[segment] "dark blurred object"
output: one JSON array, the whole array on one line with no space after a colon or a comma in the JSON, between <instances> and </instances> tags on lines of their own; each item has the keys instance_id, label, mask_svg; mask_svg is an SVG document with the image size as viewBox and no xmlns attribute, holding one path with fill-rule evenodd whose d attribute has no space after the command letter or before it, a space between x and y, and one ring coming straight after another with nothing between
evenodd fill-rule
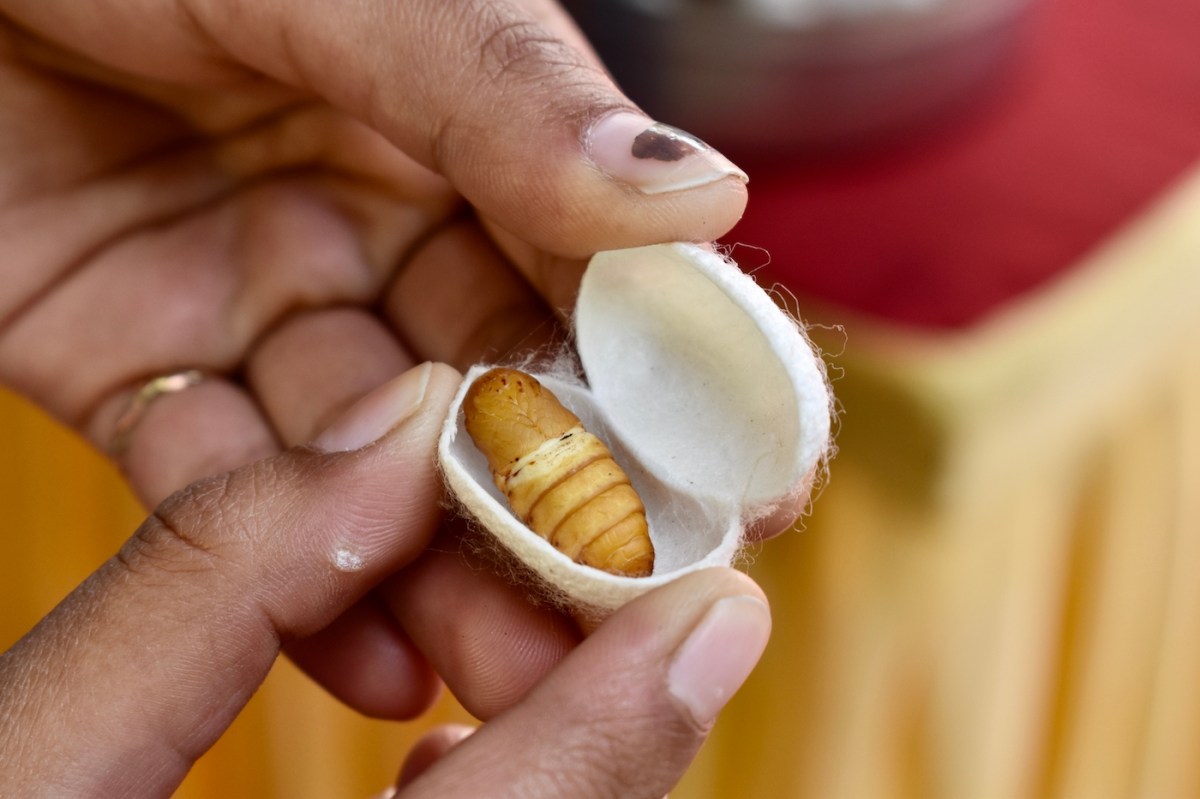
<instances>
[{"instance_id":1,"label":"dark blurred object","mask_svg":"<svg viewBox=\"0 0 1200 799\"><path fill-rule=\"evenodd\" d=\"M564 5L576 18L624 90L652 116L695 133L735 158L773 150L826 150L860 146L922 126L962 104L985 87L1012 54L1030 0L672 0L565 0Z\"/></svg>"}]
</instances>

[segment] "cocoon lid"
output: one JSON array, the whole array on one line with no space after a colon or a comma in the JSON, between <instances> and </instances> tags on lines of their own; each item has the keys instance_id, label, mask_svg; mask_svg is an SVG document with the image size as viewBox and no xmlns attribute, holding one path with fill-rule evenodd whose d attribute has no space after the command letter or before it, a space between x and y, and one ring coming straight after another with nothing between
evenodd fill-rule
<instances>
[{"instance_id":1,"label":"cocoon lid","mask_svg":"<svg viewBox=\"0 0 1200 799\"><path fill-rule=\"evenodd\" d=\"M830 399L822 368L798 325L748 276L717 253L695 245L671 244L600 253L588 265L578 296L575 320L575 345L588 383L584 387L545 373L534 375L592 430L605 439L644 501L656 555L653 575L640 578L618 576L573 562L517 519L495 485L483 457L464 430L461 403L472 381L490 367L482 365L470 369L452 406L439 444L439 458L448 486L463 508L535 575L552 598L584 611L609 612L640 593L694 570L732 563L740 545L744 523L802 491L829 445Z\"/></svg>"},{"instance_id":2,"label":"cocoon lid","mask_svg":"<svg viewBox=\"0 0 1200 799\"><path fill-rule=\"evenodd\" d=\"M677 244L601 253L592 258L581 285L575 318L576 346L592 392L611 427L644 464L678 489L730 503L754 507L779 501L808 473L824 450L829 434L829 399L822 370L796 325L749 276L714 252L696 246Z\"/></svg>"}]
</instances>

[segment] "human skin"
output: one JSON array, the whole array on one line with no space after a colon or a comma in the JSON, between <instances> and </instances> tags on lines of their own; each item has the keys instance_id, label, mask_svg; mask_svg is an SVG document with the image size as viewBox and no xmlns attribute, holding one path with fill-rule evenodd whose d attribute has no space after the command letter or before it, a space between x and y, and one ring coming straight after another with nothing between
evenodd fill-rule
<instances>
[{"instance_id":1,"label":"human skin","mask_svg":"<svg viewBox=\"0 0 1200 799\"><path fill-rule=\"evenodd\" d=\"M427 708L442 680L487 726L426 775L431 796L518 783L499 732L511 717L546 728L541 772L608 796L630 782L660 796L679 778L711 722L663 687L674 662L723 596L763 604L757 587L724 570L697 576L688 590L671 586L622 611L584 644L568 618L529 606L513 588L427 546L433 536L453 534L439 514L431 435L461 367L555 341L587 256L598 250L670 240L710 240L729 230L745 208L745 181L716 154L700 152L689 187L660 190L659 173L612 158L613 137L641 124L561 11L545 0L323 3L312 0L0 0L0 238L5 248L0 293L0 379L105 450L134 391L149 377L187 367L207 373L201 384L153 402L114 458L153 515L123 549L0 661L0 793L26 794L40 784L85 796L131 778L130 795L166 794L232 719L281 648L328 690L364 714L409 718ZM637 673L624 690L653 710L646 719L606 719L631 755L619 768L549 752L554 743L587 731L587 710L614 706L596 682L601 667ZM398 414L397 398L422 381L421 404L392 429L371 428ZM456 736L443 730L413 756L436 762ZM355 571L330 557L346 541L357 542ZM126 667L155 652L161 681ZM195 655L203 646L230 657L225 668ZM679 733L651 739L647 718Z\"/></svg>"}]
</instances>

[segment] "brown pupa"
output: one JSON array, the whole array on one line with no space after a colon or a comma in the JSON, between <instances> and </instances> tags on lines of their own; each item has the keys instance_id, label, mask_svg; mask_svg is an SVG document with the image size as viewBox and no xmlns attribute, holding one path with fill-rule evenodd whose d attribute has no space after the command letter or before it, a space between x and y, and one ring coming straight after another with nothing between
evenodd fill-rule
<instances>
[{"instance_id":1,"label":"brown pupa","mask_svg":"<svg viewBox=\"0 0 1200 799\"><path fill-rule=\"evenodd\" d=\"M532 376L515 369L493 368L479 377L471 386L464 401L465 427L477 447L486 457L496 485L507 498L514 513L527 526L573 560L607 572L634 577L648 576L653 570L654 554L642 501L604 442L584 429L579 419Z\"/></svg>"}]
</instances>

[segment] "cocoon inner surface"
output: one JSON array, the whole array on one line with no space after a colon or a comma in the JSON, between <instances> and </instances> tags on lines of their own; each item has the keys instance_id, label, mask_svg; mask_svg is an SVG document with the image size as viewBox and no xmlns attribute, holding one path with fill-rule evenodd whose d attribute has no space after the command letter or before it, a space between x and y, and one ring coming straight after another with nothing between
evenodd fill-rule
<instances>
[{"instance_id":1,"label":"cocoon inner surface","mask_svg":"<svg viewBox=\"0 0 1200 799\"><path fill-rule=\"evenodd\" d=\"M649 468L678 489L749 508L777 502L803 477L824 451L829 436L829 399L822 370L796 325L751 278L713 251L687 245L665 245L597 254L589 266L581 286L575 322L577 350L597 402L615 430Z\"/></svg>"},{"instance_id":2,"label":"cocoon inner surface","mask_svg":"<svg viewBox=\"0 0 1200 799\"><path fill-rule=\"evenodd\" d=\"M645 503L655 555L654 574L641 578L618 576L574 563L518 520L495 485L485 459L465 432L461 403L471 383L491 366L470 368L450 410L439 446L439 458L448 486L460 503L500 544L543 580L555 599L580 608L609 611L649 589L697 569L730 564L739 549L744 521L765 512L800 487L828 448L830 400L822 369L800 330L749 277L716 253L694 245L672 244L601 253L594 257L583 278L576 310L576 347L589 385L582 386L549 374L534 375L608 445Z\"/></svg>"}]
</instances>

